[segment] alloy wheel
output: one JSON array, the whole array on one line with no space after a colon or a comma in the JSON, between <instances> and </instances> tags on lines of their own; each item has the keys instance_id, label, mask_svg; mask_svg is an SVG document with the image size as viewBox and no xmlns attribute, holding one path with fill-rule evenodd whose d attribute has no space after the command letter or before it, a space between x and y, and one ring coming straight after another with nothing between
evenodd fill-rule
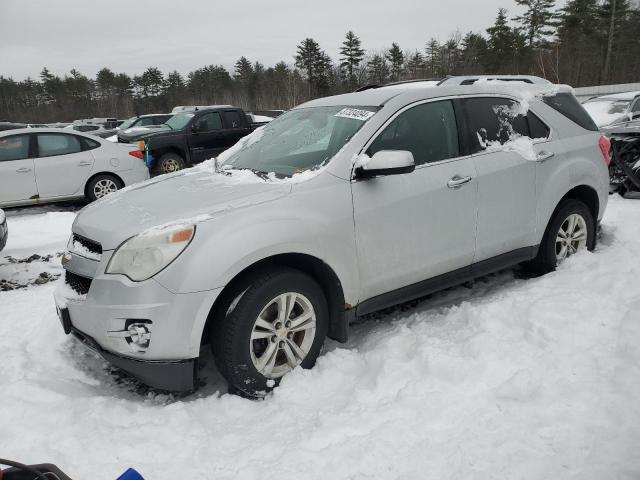
<instances>
[{"instance_id":1,"label":"alloy wheel","mask_svg":"<svg viewBox=\"0 0 640 480\"><path fill-rule=\"evenodd\" d=\"M100 180L94 185L93 192L96 199L101 198L110 193L116 192L118 189L116 182L111 179L105 178Z\"/></svg>"},{"instance_id":2,"label":"alloy wheel","mask_svg":"<svg viewBox=\"0 0 640 480\"><path fill-rule=\"evenodd\" d=\"M279 378L300 364L307 356L314 342L316 327L316 314L310 301L303 294L292 292L287 292L276 297L266 304L254 323L250 340L250 353L255 369L267 378Z\"/></svg>"},{"instance_id":3,"label":"alloy wheel","mask_svg":"<svg viewBox=\"0 0 640 480\"><path fill-rule=\"evenodd\" d=\"M561 225L558 232L555 245L556 257L558 264L582 248L586 247L588 235L588 231L586 221L580 214L575 213L568 216Z\"/></svg>"},{"instance_id":4,"label":"alloy wheel","mask_svg":"<svg viewBox=\"0 0 640 480\"><path fill-rule=\"evenodd\" d=\"M162 164L162 169L163 173L171 173L180 170L180 166L178 161L177 160L173 158L169 158L169 159L164 160Z\"/></svg>"}]
</instances>

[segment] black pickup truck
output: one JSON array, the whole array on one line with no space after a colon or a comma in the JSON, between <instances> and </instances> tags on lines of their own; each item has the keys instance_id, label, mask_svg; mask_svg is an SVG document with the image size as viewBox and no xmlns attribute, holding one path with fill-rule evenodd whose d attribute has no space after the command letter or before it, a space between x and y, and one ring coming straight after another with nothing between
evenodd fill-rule
<instances>
[{"instance_id":1,"label":"black pickup truck","mask_svg":"<svg viewBox=\"0 0 640 480\"><path fill-rule=\"evenodd\" d=\"M223 107L196 109L179 113L175 115L164 124L170 128L155 131L133 132L129 134L118 133L118 142L123 143L143 142L144 157L151 171L155 174L169 173L214 157L232 146L241 138L247 135L267 122L251 122L251 118L240 108L223 106Z\"/></svg>"}]
</instances>

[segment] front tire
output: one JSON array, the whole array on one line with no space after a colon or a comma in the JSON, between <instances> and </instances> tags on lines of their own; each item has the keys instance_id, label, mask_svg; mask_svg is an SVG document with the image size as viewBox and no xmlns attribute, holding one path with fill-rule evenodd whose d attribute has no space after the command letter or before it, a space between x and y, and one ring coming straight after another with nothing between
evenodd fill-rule
<instances>
[{"instance_id":1,"label":"front tire","mask_svg":"<svg viewBox=\"0 0 640 480\"><path fill-rule=\"evenodd\" d=\"M114 175L106 174L99 174L91 179L88 183L86 189L86 195L89 201L92 202L118 190L124 186L121 180Z\"/></svg>"},{"instance_id":2,"label":"front tire","mask_svg":"<svg viewBox=\"0 0 640 480\"><path fill-rule=\"evenodd\" d=\"M581 201L574 199L565 199L558 206L547 227L536 258L532 262L532 267L536 273L545 273L553 271L559 264L578 251L587 248L590 252L595 248L596 238L596 230L593 216L589 208Z\"/></svg>"},{"instance_id":3,"label":"front tire","mask_svg":"<svg viewBox=\"0 0 640 480\"><path fill-rule=\"evenodd\" d=\"M229 299L223 308L226 312L217 319L211 330L211 343L217 366L229 384L230 390L252 398L260 398L279 383L280 379L295 367L311 368L319 355L327 333L328 323L328 307L323 291L314 279L297 270L282 268L260 274L242 288L238 298Z\"/></svg>"},{"instance_id":4,"label":"front tire","mask_svg":"<svg viewBox=\"0 0 640 480\"><path fill-rule=\"evenodd\" d=\"M172 173L181 170L185 168L185 161L179 154L170 152L163 155L155 162L154 169L154 173L158 175L163 174Z\"/></svg>"}]
</instances>

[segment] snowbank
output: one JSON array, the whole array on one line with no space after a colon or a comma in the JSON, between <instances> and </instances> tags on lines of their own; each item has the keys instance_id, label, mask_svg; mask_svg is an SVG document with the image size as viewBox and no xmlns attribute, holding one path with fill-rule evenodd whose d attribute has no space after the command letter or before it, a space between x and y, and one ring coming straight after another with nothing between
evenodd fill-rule
<instances>
[{"instance_id":1,"label":"snowbank","mask_svg":"<svg viewBox=\"0 0 640 480\"><path fill-rule=\"evenodd\" d=\"M596 253L584 253L564 263L558 271L537 279L521 280L508 271L477 281L471 289L461 287L355 325L349 345L329 343L314 370L296 370L264 401L254 402L222 393L225 388L205 350L202 374L208 383L196 394L180 399L150 391L123 377L63 332L52 305L53 284L0 294L0 372L2 407L0 411L0 450L4 456L31 463L54 461L73 478L116 478L127 466L135 466L148 479L374 479L607 479L640 477L640 402L640 291L636 287L640 272L640 209L637 201L612 198L604 222L604 236ZM48 245L46 231L38 239ZM63 250L66 237L56 247Z\"/></svg>"}]
</instances>

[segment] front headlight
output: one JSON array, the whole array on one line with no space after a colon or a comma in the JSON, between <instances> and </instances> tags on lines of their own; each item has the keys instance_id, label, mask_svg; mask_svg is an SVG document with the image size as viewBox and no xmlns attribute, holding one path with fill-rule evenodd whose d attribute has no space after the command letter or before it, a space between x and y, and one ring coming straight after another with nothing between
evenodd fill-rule
<instances>
[{"instance_id":1,"label":"front headlight","mask_svg":"<svg viewBox=\"0 0 640 480\"><path fill-rule=\"evenodd\" d=\"M133 281L141 281L151 278L166 267L182 253L191 241L195 233L195 225L161 229L153 228L136 236L131 238L118 247L111 258L105 272L109 274L123 274Z\"/></svg>"}]
</instances>

